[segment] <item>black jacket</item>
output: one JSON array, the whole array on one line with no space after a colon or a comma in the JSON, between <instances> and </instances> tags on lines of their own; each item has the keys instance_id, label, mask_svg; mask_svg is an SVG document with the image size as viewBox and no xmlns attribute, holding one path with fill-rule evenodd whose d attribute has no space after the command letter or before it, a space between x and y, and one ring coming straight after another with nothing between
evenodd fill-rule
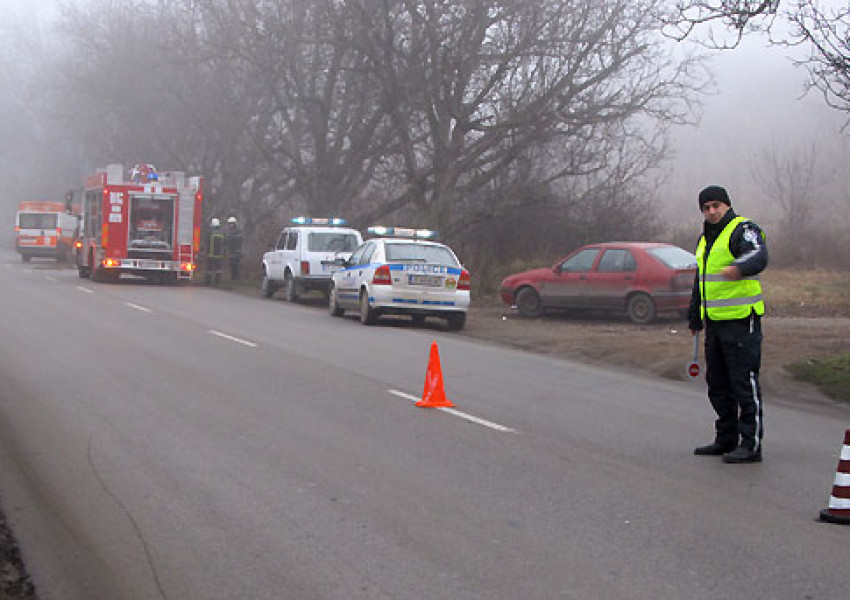
<instances>
[{"instance_id":1,"label":"black jacket","mask_svg":"<svg viewBox=\"0 0 850 600\"><path fill-rule=\"evenodd\" d=\"M756 275L765 269L768 263L768 250L760 229L754 222L746 220L737 225L731 235L729 244L731 253L735 258L733 264L738 267L743 277ZM699 270L695 276L688 316L689 330L703 330L703 323L700 315L701 295L699 276ZM705 237L706 241L705 258L719 235L730 221L737 217L734 211L730 208L719 223L715 225L705 222L704 231L700 238Z\"/></svg>"}]
</instances>

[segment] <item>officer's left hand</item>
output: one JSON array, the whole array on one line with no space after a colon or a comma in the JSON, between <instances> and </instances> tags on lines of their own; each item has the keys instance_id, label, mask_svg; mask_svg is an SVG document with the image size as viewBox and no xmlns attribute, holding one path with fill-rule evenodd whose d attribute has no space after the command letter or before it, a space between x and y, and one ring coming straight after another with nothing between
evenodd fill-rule
<instances>
[{"instance_id":1,"label":"officer's left hand","mask_svg":"<svg viewBox=\"0 0 850 600\"><path fill-rule=\"evenodd\" d=\"M739 268L735 265L731 265L726 267L721 270L721 275L727 279L731 280L736 281L741 279L741 273Z\"/></svg>"}]
</instances>

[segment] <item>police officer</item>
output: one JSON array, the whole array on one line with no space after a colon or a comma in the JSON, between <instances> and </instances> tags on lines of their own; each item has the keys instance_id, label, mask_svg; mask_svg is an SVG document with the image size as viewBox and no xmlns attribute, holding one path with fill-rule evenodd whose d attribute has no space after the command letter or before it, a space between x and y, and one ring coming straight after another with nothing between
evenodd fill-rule
<instances>
[{"instance_id":1,"label":"police officer","mask_svg":"<svg viewBox=\"0 0 850 600\"><path fill-rule=\"evenodd\" d=\"M209 242L207 248L207 266L205 274L205 284L219 285L221 277L222 263L225 250L225 237L221 230L219 218L212 218L210 224Z\"/></svg>"},{"instance_id":2,"label":"police officer","mask_svg":"<svg viewBox=\"0 0 850 600\"><path fill-rule=\"evenodd\" d=\"M230 266L231 276L231 280L235 281L239 279L239 272L242 254L242 249L243 237L235 216L229 216L225 231L225 238L226 252Z\"/></svg>"},{"instance_id":3,"label":"police officer","mask_svg":"<svg viewBox=\"0 0 850 600\"><path fill-rule=\"evenodd\" d=\"M727 190L715 184L702 190L698 197L700 209L705 219L704 231L699 240L696 252L698 266L689 313L689 328L694 335L705 327L706 378L709 399L716 414L714 443L695 448L694 454L722 456L725 463L741 463L762 462L763 414L759 375L762 337L761 318L764 313L764 304L758 274L767 267L768 257L764 234L755 223L735 214Z\"/></svg>"}]
</instances>

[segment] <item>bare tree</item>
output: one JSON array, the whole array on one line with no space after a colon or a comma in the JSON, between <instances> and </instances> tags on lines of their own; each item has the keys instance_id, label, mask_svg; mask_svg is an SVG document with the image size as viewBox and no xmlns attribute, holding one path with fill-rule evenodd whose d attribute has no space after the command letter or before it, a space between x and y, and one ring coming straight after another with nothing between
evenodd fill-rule
<instances>
[{"instance_id":1,"label":"bare tree","mask_svg":"<svg viewBox=\"0 0 850 600\"><path fill-rule=\"evenodd\" d=\"M713 48L735 48L746 33L757 32L766 33L773 44L784 46L803 46L809 50L809 56L795 62L806 68L810 76L810 85L822 93L828 105L845 112L850 112L850 5L845 1L823 2L812 0L678 0L668 20L667 33L676 39L694 38Z\"/></svg>"},{"instance_id":2,"label":"bare tree","mask_svg":"<svg viewBox=\"0 0 850 600\"><path fill-rule=\"evenodd\" d=\"M780 232L784 241L781 247L786 254L780 257L793 263L805 261L809 258L805 241L812 223L814 203L823 184L823 176L819 170L818 152L814 143L806 149L783 149L776 144L772 144L753 160L751 167L752 177L770 200L775 202L781 209Z\"/></svg>"},{"instance_id":3,"label":"bare tree","mask_svg":"<svg viewBox=\"0 0 850 600\"><path fill-rule=\"evenodd\" d=\"M352 40L367 52L381 85L396 133L396 165L401 169L404 191L396 203L387 203L377 209L377 216L411 203L424 221L451 236L467 225L457 207L510 169L528 150L555 144L568 149L566 163L548 173L547 179L576 176L602 168L608 159L604 149L609 134L625 132L624 123L642 114L670 122L685 118L687 101L699 83L694 60L684 59L667 68L656 33L658 2L623 0L473 0L462 3L439 0L384 0L371 2L347 2L353 20L359 18L361 36Z\"/></svg>"},{"instance_id":4,"label":"bare tree","mask_svg":"<svg viewBox=\"0 0 850 600\"><path fill-rule=\"evenodd\" d=\"M239 65L254 83L250 92L258 98L262 108L261 127L254 132L255 156L280 175L275 194L278 206L287 198L308 212L326 216L350 211L354 200L368 185L375 169L390 142L379 91L364 68L364 57L353 48L338 43L339 38L350 37L349 24L341 15L340 3L322 0L256 2L249 0L199 0L207 23L217 23L224 32L209 49Z\"/></svg>"}]
</instances>

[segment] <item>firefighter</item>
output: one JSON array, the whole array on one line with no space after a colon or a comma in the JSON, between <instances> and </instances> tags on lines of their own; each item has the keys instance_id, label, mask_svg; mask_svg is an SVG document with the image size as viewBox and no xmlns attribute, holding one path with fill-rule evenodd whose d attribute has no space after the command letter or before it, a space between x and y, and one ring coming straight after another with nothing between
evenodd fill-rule
<instances>
[{"instance_id":1,"label":"firefighter","mask_svg":"<svg viewBox=\"0 0 850 600\"><path fill-rule=\"evenodd\" d=\"M219 285L221 278L222 265L225 249L224 243L225 237L220 226L220 220L217 218L212 218L210 223L209 242L207 248L207 254L205 278L205 284Z\"/></svg>"},{"instance_id":2,"label":"firefighter","mask_svg":"<svg viewBox=\"0 0 850 600\"><path fill-rule=\"evenodd\" d=\"M768 257L764 234L756 224L735 214L726 190L719 186L709 186L700 192L698 200L705 221L696 252L698 266L689 313L689 328L694 334L705 327L706 380L709 400L717 416L715 423L715 439L711 444L694 448L695 455L721 455L725 463L753 463L762 461L763 413L759 375L762 341L761 318L764 313L764 303L758 274L767 266Z\"/></svg>"},{"instance_id":3,"label":"firefighter","mask_svg":"<svg viewBox=\"0 0 850 600\"><path fill-rule=\"evenodd\" d=\"M230 216L227 221L225 232L225 242L226 252L230 268L231 280L235 281L239 279L239 273L242 254L242 249L243 237L235 216Z\"/></svg>"}]
</instances>

